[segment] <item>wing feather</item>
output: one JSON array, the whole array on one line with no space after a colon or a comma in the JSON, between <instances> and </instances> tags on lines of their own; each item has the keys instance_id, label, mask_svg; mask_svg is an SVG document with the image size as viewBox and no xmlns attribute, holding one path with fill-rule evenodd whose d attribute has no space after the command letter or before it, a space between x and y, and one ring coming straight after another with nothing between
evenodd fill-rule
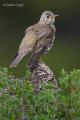
<instances>
[{"instance_id":1,"label":"wing feather","mask_svg":"<svg viewBox=\"0 0 80 120\"><path fill-rule=\"evenodd\" d=\"M14 60L12 62L10 66L11 67L16 67L21 60L22 60L22 58L30 52L31 52L32 49L37 39L37 37L36 32L31 29L29 29L28 31L27 29L25 36L22 41L20 45L18 53Z\"/></svg>"},{"instance_id":2,"label":"wing feather","mask_svg":"<svg viewBox=\"0 0 80 120\"><path fill-rule=\"evenodd\" d=\"M22 53L22 55L25 51L27 53L31 51L37 39L37 37L36 32L30 29L28 32L27 31L20 45L19 49L19 53Z\"/></svg>"},{"instance_id":3,"label":"wing feather","mask_svg":"<svg viewBox=\"0 0 80 120\"><path fill-rule=\"evenodd\" d=\"M42 34L38 33L39 34L36 43L33 50L31 55L28 61L28 66L29 66L29 68L33 67L33 65L36 63L36 61L40 58L40 56L44 54L44 51L45 51L46 47L49 43L50 42L50 38L52 39L52 35L51 34L52 34L52 31L49 31L48 29L43 28L43 31L41 29L40 32L42 31ZM44 32L43 31L44 31Z\"/></svg>"}]
</instances>

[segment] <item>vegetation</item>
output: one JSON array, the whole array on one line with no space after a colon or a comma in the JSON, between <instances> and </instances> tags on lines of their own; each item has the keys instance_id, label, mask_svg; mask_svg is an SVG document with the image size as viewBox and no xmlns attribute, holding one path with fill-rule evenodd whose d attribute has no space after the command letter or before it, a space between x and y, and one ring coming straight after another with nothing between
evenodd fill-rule
<instances>
[{"instance_id":1,"label":"vegetation","mask_svg":"<svg viewBox=\"0 0 80 120\"><path fill-rule=\"evenodd\" d=\"M73 70L72 72L68 73L63 70L62 71L59 78L59 88L57 89L53 89L51 83L45 84L47 83L42 83L42 89L40 93L36 94L33 91L33 85L29 82L28 77L29 79L30 74L27 70L27 72L24 78L15 78L14 76L10 75L8 75L8 70L9 69L0 67L0 120L80 120L80 70Z\"/></svg>"}]
</instances>

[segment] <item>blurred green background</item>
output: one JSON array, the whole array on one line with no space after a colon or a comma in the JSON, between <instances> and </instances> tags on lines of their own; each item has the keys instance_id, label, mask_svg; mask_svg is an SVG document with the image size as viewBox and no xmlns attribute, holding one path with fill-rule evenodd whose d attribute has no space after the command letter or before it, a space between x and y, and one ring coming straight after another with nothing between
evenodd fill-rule
<instances>
[{"instance_id":1,"label":"blurred green background","mask_svg":"<svg viewBox=\"0 0 80 120\"><path fill-rule=\"evenodd\" d=\"M57 17L55 25L57 29L55 42L53 47L51 51L46 55L43 58L43 59L47 65L48 64L57 76L62 68L63 68L68 71L69 71L75 68L80 68L80 0L0 0L0 66L7 67L9 66L13 58L16 54L20 43L24 35L24 32L27 27L37 22L38 21L40 16L43 11L48 10L52 11L56 14L59 14L59 17ZM22 76L25 74L26 68L27 57L25 57L24 60L22 60L21 64L18 65L17 68L11 69L10 72L18 76ZM10 4L14 5L11 8Z\"/></svg>"}]
</instances>

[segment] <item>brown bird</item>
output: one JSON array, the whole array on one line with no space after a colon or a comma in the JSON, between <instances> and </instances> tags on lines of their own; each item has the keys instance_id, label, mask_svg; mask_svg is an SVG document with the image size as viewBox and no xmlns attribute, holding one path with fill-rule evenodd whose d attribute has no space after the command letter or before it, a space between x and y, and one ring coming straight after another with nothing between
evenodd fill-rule
<instances>
[{"instance_id":1,"label":"brown bird","mask_svg":"<svg viewBox=\"0 0 80 120\"><path fill-rule=\"evenodd\" d=\"M16 67L19 62L20 62L23 57L29 53L31 53L31 55L28 61L28 64L29 68L32 68L35 63L39 60L42 55L48 52L51 48L53 44L55 37L56 28L55 27L53 24L55 21L55 17L59 15L54 15L54 13L49 11L44 11L42 14L38 23L31 26L26 29L24 38L23 39L21 43L17 54L15 58L12 62L10 66L10 68L15 67Z\"/></svg>"}]
</instances>

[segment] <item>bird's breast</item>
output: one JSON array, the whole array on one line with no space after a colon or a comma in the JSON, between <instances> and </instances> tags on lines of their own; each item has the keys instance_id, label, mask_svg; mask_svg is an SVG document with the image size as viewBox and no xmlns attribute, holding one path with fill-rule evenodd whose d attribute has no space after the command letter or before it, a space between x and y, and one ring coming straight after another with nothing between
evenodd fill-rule
<instances>
[{"instance_id":1,"label":"bird's breast","mask_svg":"<svg viewBox=\"0 0 80 120\"><path fill-rule=\"evenodd\" d=\"M50 40L48 45L47 45L45 50L44 53L45 54L50 51L53 45L55 39L55 35L53 35L53 36Z\"/></svg>"}]
</instances>

